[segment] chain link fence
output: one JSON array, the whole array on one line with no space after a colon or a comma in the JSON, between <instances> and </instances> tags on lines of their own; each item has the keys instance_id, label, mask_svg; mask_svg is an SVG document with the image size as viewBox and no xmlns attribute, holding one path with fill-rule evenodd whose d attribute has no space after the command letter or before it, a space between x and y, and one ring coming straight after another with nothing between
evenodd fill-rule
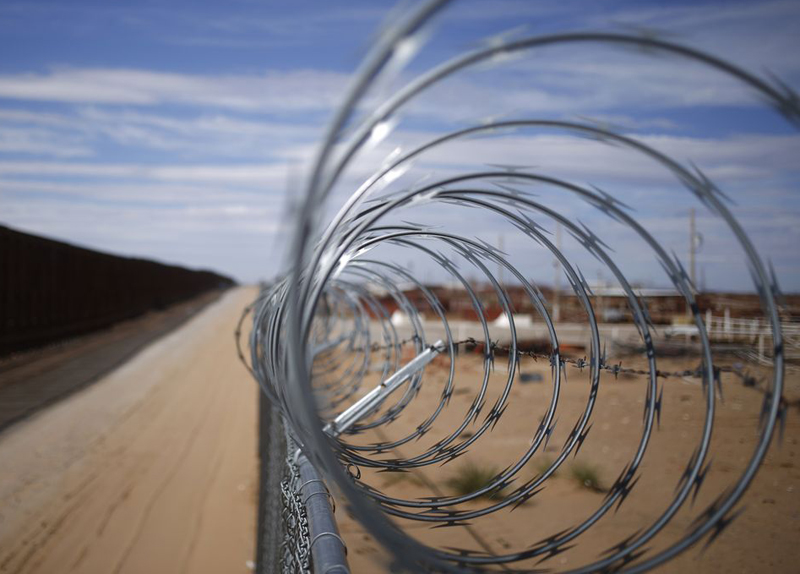
<instances>
[{"instance_id":1,"label":"chain link fence","mask_svg":"<svg viewBox=\"0 0 800 574\"><path fill-rule=\"evenodd\" d=\"M325 484L311 464L300 452L297 445L286 429L280 415L262 392L260 400L260 438L261 484L259 496L258 542L256 567L258 574L285 574L308 573L350 574L346 559L346 547L338 532L333 514L333 500Z\"/></svg>"},{"instance_id":2,"label":"chain link fence","mask_svg":"<svg viewBox=\"0 0 800 574\"><path fill-rule=\"evenodd\" d=\"M285 462L283 476L280 486L281 491L283 536L281 544L280 561L281 571L285 573L306 572L310 571L310 533L307 513L301 494L301 488L302 482L298 467L295 463L293 453L297 450L290 436L286 432L287 456Z\"/></svg>"},{"instance_id":3,"label":"chain link fence","mask_svg":"<svg viewBox=\"0 0 800 574\"><path fill-rule=\"evenodd\" d=\"M282 422L280 416L263 393L260 393L260 422L259 426L260 482L256 560L257 574L269 574L282 572L281 563L283 536L283 507L281 483L286 463L286 445Z\"/></svg>"}]
</instances>

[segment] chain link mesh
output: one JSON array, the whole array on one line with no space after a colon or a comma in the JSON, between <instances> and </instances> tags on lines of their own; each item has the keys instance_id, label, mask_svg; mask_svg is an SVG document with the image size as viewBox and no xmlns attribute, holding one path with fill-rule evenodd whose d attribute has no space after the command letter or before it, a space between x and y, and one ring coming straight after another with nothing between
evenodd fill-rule
<instances>
[{"instance_id":1,"label":"chain link mesh","mask_svg":"<svg viewBox=\"0 0 800 574\"><path fill-rule=\"evenodd\" d=\"M285 574L305 573L310 571L310 539L309 526L305 507L300 495L300 475L294 460L297 447L287 432L286 437L286 457L283 478L281 486L283 538L281 545L281 571Z\"/></svg>"},{"instance_id":2,"label":"chain link mesh","mask_svg":"<svg viewBox=\"0 0 800 574\"><path fill-rule=\"evenodd\" d=\"M306 511L300 496L299 471L294 459L297 445L287 433L281 416L272 406L267 398L262 393L261 400L261 484L257 566L257 574L294 574L310 572L310 537Z\"/></svg>"}]
</instances>

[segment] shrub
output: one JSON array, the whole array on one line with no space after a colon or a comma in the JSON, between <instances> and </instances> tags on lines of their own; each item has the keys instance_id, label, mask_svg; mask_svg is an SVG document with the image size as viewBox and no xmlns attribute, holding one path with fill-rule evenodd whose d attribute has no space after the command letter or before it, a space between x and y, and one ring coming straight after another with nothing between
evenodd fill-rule
<instances>
[{"instance_id":1,"label":"shrub","mask_svg":"<svg viewBox=\"0 0 800 574\"><path fill-rule=\"evenodd\" d=\"M499 473L495 467L481 466L474 463L466 463L458 469L457 474L448 479L445 484L452 490L459 495L468 495L490 484ZM494 498L501 493L498 489L493 489L485 493L482 497Z\"/></svg>"},{"instance_id":2,"label":"shrub","mask_svg":"<svg viewBox=\"0 0 800 574\"><path fill-rule=\"evenodd\" d=\"M571 472L573 479L577 481L581 486L595 492L604 492L605 490L601 485L598 470L593 466L586 463L576 463L571 468Z\"/></svg>"}]
</instances>

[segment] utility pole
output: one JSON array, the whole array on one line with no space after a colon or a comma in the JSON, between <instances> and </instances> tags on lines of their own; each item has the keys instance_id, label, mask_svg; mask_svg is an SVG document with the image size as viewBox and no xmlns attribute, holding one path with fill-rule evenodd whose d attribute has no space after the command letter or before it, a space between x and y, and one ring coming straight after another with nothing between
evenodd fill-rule
<instances>
[{"instance_id":1,"label":"utility pole","mask_svg":"<svg viewBox=\"0 0 800 574\"><path fill-rule=\"evenodd\" d=\"M695 208L690 208L690 219L689 223L690 229L689 241L690 279L695 290L701 286L697 284L696 265L696 254L702 250L704 240L703 235L697 231L695 217ZM702 278L701 283L704 286L699 290L704 290L705 278L705 269L703 266L701 269Z\"/></svg>"},{"instance_id":2,"label":"utility pole","mask_svg":"<svg viewBox=\"0 0 800 574\"><path fill-rule=\"evenodd\" d=\"M560 288L561 266L560 260L556 257L554 260L553 265L555 274L553 287L554 289L553 316L553 320L557 321L560 320ZM560 222L556 222L556 248L559 253L561 252L561 226Z\"/></svg>"},{"instance_id":3,"label":"utility pole","mask_svg":"<svg viewBox=\"0 0 800 574\"><path fill-rule=\"evenodd\" d=\"M696 286L696 268L695 259L696 239L695 216L695 209L693 206L690 210L690 218L689 225L690 227L689 244L690 272L690 278L692 286Z\"/></svg>"},{"instance_id":4,"label":"utility pole","mask_svg":"<svg viewBox=\"0 0 800 574\"><path fill-rule=\"evenodd\" d=\"M498 263L498 277L501 288L504 286L504 266L500 263ZM504 252L504 237L502 233L498 235L498 247L499 251Z\"/></svg>"}]
</instances>

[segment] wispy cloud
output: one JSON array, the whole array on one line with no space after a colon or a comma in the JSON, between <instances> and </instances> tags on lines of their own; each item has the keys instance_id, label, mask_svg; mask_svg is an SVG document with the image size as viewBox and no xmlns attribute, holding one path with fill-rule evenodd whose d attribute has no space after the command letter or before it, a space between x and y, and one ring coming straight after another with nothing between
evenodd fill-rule
<instances>
[{"instance_id":1,"label":"wispy cloud","mask_svg":"<svg viewBox=\"0 0 800 574\"><path fill-rule=\"evenodd\" d=\"M426 160L431 169L446 165L453 168L482 166L496 164L528 166L547 173L560 173L586 181L603 181L611 179L617 182L650 184L676 181L672 174L653 160L639 153L627 152L618 147L576 136L512 134L506 137L494 137L490 146L484 139L466 140L431 154ZM720 139L712 138L705 139L671 135L638 136L640 141L679 161L691 160L719 183L741 182L743 178L751 182L770 174L798 172L797 158L800 153L800 136L754 135Z\"/></svg>"},{"instance_id":2,"label":"wispy cloud","mask_svg":"<svg viewBox=\"0 0 800 574\"><path fill-rule=\"evenodd\" d=\"M137 69L97 68L83 69L59 68L47 73L0 74L0 98L19 100L82 103L128 104L137 105L178 104L249 111L310 111L327 110L334 103L346 80L346 76L338 73L314 70L300 70L284 72L274 71L249 75L196 75Z\"/></svg>"},{"instance_id":3,"label":"wispy cloud","mask_svg":"<svg viewBox=\"0 0 800 574\"><path fill-rule=\"evenodd\" d=\"M185 182L237 183L257 185L273 184L284 184L286 176L286 165L245 164L239 165L164 165L128 164L67 163L32 161L1 161L0 166L0 176L17 175L33 175L44 177L128 178L166 182L180 181Z\"/></svg>"},{"instance_id":4,"label":"wispy cloud","mask_svg":"<svg viewBox=\"0 0 800 574\"><path fill-rule=\"evenodd\" d=\"M0 153L41 155L61 158L84 157L93 155L93 150L83 140L79 135L73 134L54 133L50 130L34 127L7 127L0 124Z\"/></svg>"}]
</instances>

